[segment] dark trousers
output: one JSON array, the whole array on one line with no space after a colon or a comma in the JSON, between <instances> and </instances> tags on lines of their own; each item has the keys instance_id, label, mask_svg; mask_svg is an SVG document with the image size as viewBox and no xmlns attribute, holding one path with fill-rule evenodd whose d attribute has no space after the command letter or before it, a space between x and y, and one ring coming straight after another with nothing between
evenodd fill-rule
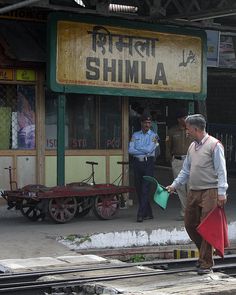
<instances>
[{"instance_id":1,"label":"dark trousers","mask_svg":"<svg viewBox=\"0 0 236 295\"><path fill-rule=\"evenodd\" d=\"M149 201L150 182L144 180L143 176L153 176L154 172L154 159L155 158L151 157L146 159L148 160L146 161L139 162L138 159L134 159L134 174L136 191L139 203L139 205L137 215L139 217L143 217L152 216L152 210Z\"/></svg>"},{"instance_id":2,"label":"dark trousers","mask_svg":"<svg viewBox=\"0 0 236 295\"><path fill-rule=\"evenodd\" d=\"M214 265L213 256L213 247L199 235L196 229L202 220L207 216L209 212L217 206L218 193L217 189L207 189L205 190L200 190L196 191L190 190L188 194L187 200L187 204L185 212L185 227L188 234L191 239L196 245L199 251L199 261L201 268L209 268ZM215 228L215 232L219 229Z\"/></svg>"}]
</instances>

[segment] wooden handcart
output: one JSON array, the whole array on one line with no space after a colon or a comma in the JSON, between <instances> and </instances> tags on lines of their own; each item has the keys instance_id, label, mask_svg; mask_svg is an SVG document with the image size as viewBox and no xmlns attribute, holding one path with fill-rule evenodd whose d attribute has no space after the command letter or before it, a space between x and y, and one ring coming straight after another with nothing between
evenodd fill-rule
<instances>
[{"instance_id":1,"label":"wooden handcart","mask_svg":"<svg viewBox=\"0 0 236 295\"><path fill-rule=\"evenodd\" d=\"M27 185L20 189L2 191L2 197L8 202L8 209L14 208L21 211L21 213L31 221L42 220L47 216L57 223L67 223L75 217L82 217L88 214L92 210L97 217L101 219L112 219L117 213L120 206L124 199L124 194L134 192L135 188L128 186L112 184L95 184L94 177L94 171L93 166L98 164L95 162L87 162L87 164L92 164L92 175L89 179L92 177L92 184L83 181L81 182L75 182L62 186L48 187L41 185ZM119 162L119 164L128 164L125 162Z\"/></svg>"}]
</instances>

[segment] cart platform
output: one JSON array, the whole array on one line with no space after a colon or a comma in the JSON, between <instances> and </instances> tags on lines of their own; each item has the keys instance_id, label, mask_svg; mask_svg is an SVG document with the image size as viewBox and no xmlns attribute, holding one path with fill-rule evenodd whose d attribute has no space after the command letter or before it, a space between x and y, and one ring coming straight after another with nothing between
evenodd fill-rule
<instances>
[{"instance_id":1,"label":"cart platform","mask_svg":"<svg viewBox=\"0 0 236 295\"><path fill-rule=\"evenodd\" d=\"M64 223L69 221L76 216L78 217L82 217L88 214L91 209L98 218L103 219L113 219L122 203L126 199L124 195L135 191L134 187L127 186L123 186L112 184L99 184L91 185L79 182L78 183L74 182L62 186L48 187L41 185L27 185L20 189L2 191L2 197L8 202L8 209L14 208L21 211L24 216L33 221L41 220L48 216L57 223Z\"/></svg>"}]
</instances>

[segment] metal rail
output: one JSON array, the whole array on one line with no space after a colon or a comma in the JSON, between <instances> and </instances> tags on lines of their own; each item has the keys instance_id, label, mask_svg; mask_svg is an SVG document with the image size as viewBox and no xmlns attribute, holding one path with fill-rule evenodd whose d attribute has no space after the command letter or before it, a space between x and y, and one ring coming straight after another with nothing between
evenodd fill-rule
<instances>
[{"instance_id":1,"label":"metal rail","mask_svg":"<svg viewBox=\"0 0 236 295\"><path fill-rule=\"evenodd\" d=\"M108 281L134 278L151 276L155 276L187 272L192 271L196 271L196 268L184 268L182 269L168 270L160 272L156 271L140 272L129 274L122 274L122 273L114 275L105 275L93 277L85 277L74 280L69 279L59 280L52 282L31 282L11 283L11 285L7 284L0 284L0 294L14 294L11 292L15 292L15 294L19 294L16 292L31 290L31 291L40 289L45 292L49 292L53 289L58 288L72 287L85 284L86 283L99 282L104 281L102 282ZM236 268L236 263L235 266Z\"/></svg>"},{"instance_id":2,"label":"metal rail","mask_svg":"<svg viewBox=\"0 0 236 295\"><path fill-rule=\"evenodd\" d=\"M28 273L9 275L0 275L0 294L12 295L15 294L19 295L38 294L45 294L42 292L50 292L55 289L60 289L81 287L86 283L94 283L96 282L117 280L151 276L156 276L196 271L196 267L189 267L188 263L194 264L195 259L181 259L177 260L169 260L165 262L163 261L156 261L141 263L130 263L126 265L110 266L106 266L89 268L71 269L52 271ZM143 266L148 266L154 268L161 268L166 265L173 269L158 271L148 270L127 274L120 273L113 275L106 275L86 276L75 280L69 279L65 279L54 281L37 282L31 280L36 278L48 275L57 274L92 271L99 270L101 271L111 269L120 269L138 265ZM236 255L230 255L225 258L224 263L214 266L214 271L225 271L228 273L236 273ZM19 278L27 280L22 282L16 282ZM3 281L8 277L9 281L7 282ZM219 262L221 260L215 259Z\"/></svg>"},{"instance_id":3,"label":"metal rail","mask_svg":"<svg viewBox=\"0 0 236 295\"><path fill-rule=\"evenodd\" d=\"M91 267L91 265L88 267L81 267L67 268L57 269L42 271L35 271L16 273L8 273L0 274L0 286L3 284L8 283L12 281L17 282L21 282L25 280L32 281L37 279L43 276L67 274L71 273L92 271L122 269L138 266L142 266L149 267L155 269L159 269L166 270L169 268L173 269L177 268L181 265L185 267L191 267L198 260L195 258L184 258L180 259L158 260L151 261L132 263L126 263L118 265L103 265ZM216 269L220 268L222 264L229 260L231 264L232 263L236 263L236 255L226 255L224 260L220 258L216 257L214 259L217 264L215 267Z\"/></svg>"}]
</instances>

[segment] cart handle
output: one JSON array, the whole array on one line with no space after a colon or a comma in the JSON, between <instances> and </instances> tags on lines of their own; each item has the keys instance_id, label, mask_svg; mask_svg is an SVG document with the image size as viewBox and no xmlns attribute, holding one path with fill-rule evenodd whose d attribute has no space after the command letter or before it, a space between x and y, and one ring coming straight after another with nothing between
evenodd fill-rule
<instances>
[{"instance_id":1,"label":"cart handle","mask_svg":"<svg viewBox=\"0 0 236 295\"><path fill-rule=\"evenodd\" d=\"M86 161L86 164L94 165L98 165L98 162L96 162Z\"/></svg>"},{"instance_id":2,"label":"cart handle","mask_svg":"<svg viewBox=\"0 0 236 295\"><path fill-rule=\"evenodd\" d=\"M12 170L13 170L17 169L10 166L3 169L10 171L9 172L9 179L10 189L12 192L13 188L13 184L15 184L17 190L17 182L12 180Z\"/></svg>"}]
</instances>

